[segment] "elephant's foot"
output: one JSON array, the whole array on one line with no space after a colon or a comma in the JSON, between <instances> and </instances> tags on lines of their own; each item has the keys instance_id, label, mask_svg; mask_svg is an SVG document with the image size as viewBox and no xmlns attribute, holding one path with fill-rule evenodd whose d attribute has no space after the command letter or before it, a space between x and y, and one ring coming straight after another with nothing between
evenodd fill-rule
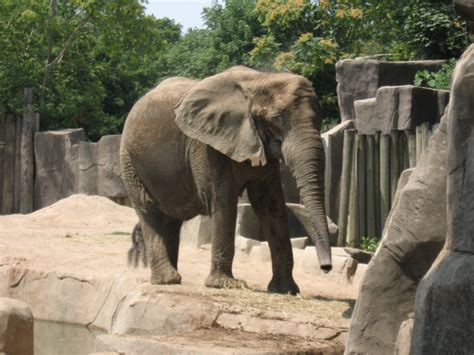
<instances>
[{"instance_id":1,"label":"elephant's foot","mask_svg":"<svg viewBox=\"0 0 474 355\"><path fill-rule=\"evenodd\" d=\"M245 281L231 277L227 275L219 273L209 275L205 282L205 286L215 288L238 288L243 289L248 287Z\"/></svg>"},{"instance_id":2,"label":"elephant's foot","mask_svg":"<svg viewBox=\"0 0 474 355\"><path fill-rule=\"evenodd\" d=\"M150 282L152 283L150 284L180 284L181 282L181 277L179 273L173 268L169 267L165 269L152 269Z\"/></svg>"},{"instance_id":3,"label":"elephant's foot","mask_svg":"<svg viewBox=\"0 0 474 355\"><path fill-rule=\"evenodd\" d=\"M286 294L297 295L300 291L298 286L290 275L290 277L287 276L285 277L276 277L274 276L270 282L267 288L268 292Z\"/></svg>"}]
</instances>

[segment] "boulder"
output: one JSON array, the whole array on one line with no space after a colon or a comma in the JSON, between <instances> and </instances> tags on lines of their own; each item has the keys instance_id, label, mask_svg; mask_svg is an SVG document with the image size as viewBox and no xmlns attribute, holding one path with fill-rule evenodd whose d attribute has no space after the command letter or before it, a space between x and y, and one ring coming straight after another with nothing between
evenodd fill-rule
<instances>
[{"instance_id":1,"label":"boulder","mask_svg":"<svg viewBox=\"0 0 474 355\"><path fill-rule=\"evenodd\" d=\"M182 224L180 235L180 245L196 249L200 248L201 245L206 244L211 242L210 221L209 216L203 216L199 215L187 221Z\"/></svg>"},{"instance_id":2,"label":"boulder","mask_svg":"<svg viewBox=\"0 0 474 355\"><path fill-rule=\"evenodd\" d=\"M25 354L23 355L33 354L33 340L34 323L31 311L27 304L19 300L8 298L0 298L0 353L15 354Z\"/></svg>"},{"instance_id":3,"label":"boulder","mask_svg":"<svg viewBox=\"0 0 474 355\"><path fill-rule=\"evenodd\" d=\"M418 284L438 255L445 241L446 229L446 174L447 120L445 115L433 136L418 165L410 175L407 183L403 186L405 178L401 178L397 194L383 232L381 243L369 265L360 286L359 296L352 317L346 354L372 353L393 354L400 325L414 309L415 292Z\"/></svg>"},{"instance_id":4,"label":"boulder","mask_svg":"<svg viewBox=\"0 0 474 355\"><path fill-rule=\"evenodd\" d=\"M238 206L236 229L236 236L240 236L258 241L264 241L259 220L251 205L247 203L240 203ZM303 205L297 204L287 203L287 213L290 238L300 238L308 235L304 226L309 222ZM328 218L329 231L332 239L337 238L337 226Z\"/></svg>"},{"instance_id":5,"label":"boulder","mask_svg":"<svg viewBox=\"0 0 474 355\"><path fill-rule=\"evenodd\" d=\"M325 152L325 203L326 213L332 221L338 221L340 185L342 166L342 160L344 137L344 132L345 130L354 128L354 121L350 120L342 123L331 129L322 135Z\"/></svg>"},{"instance_id":6,"label":"boulder","mask_svg":"<svg viewBox=\"0 0 474 355\"><path fill-rule=\"evenodd\" d=\"M61 199L77 193L79 184L79 178L77 173L79 168L79 160L78 143L85 140L85 134L83 128L79 129L68 129L56 131L39 132L35 134L34 144L35 160L34 206L35 210L48 206Z\"/></svg>"},{"instance_id":7,"label":"boulder","mask_svg":"<svg viewBox=\"0 0 474 355\"><path fill-rule=\"evenodd\" d=\"M355 119L354 101L375 97L378 88L384 86L409 85L413 83L415 74L420 70L438 71L446 61L442 60L409 61L397 62L381 61L363 58L349 59L339 61L336 65L336 79L338 83L337 88L338 99L342 122Z\"/></svg>"},{"instance_id":8,"label":"boulder","mask_svg":"<svg viewBox=\"0 0 474 355\"><path fill-rule=\"evenodd\" d=\"M474 327L473 323L474 309L474 226L473 222L474 208L474 149L472 143L474 135L474 45L471 45L464 53L455 68L452 85L452 96L448 112L449 121L447 167L448 172L447 185L447 235L445 249L420 284L417 290L414 322L411 347L411 354L472 354L474 350Z\"/></svg>"}]
</instances>

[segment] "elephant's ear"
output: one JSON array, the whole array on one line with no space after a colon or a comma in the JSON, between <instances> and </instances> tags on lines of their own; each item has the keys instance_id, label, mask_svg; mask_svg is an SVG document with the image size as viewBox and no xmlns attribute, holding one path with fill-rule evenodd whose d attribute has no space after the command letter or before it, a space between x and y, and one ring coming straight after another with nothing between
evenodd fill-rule
<instances>
[{"instance_id":1,"label":"elephant's ear","mask_svg":"<svg viewBox=\"0 0 474 355\"><path fill-rule=\"evenodd\" d=\"M185 134L211 146L239 163L250 159L252 166L266 165L266 159L263 144L258 134L253 120L250 114L250 101L238 83L224 74L219 74L201 81L187 93L175 109L177 125Z\"/></svg>"}]
</instances>

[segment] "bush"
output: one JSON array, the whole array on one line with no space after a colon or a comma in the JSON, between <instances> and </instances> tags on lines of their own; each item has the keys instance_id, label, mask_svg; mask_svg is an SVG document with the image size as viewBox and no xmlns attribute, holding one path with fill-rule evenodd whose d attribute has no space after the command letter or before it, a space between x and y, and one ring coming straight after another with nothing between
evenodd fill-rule
<instances>
[{"instance_id":1,"label":"bush","mask_svg":"<svg viewBox=\"0 0 474 355\"><path fill-rule=\"evenodd\" d=\"M444 64L440 70L436 72L432 72L424 70L417 72L415 77L414 84L417 86L430 88L437 89L450 90L452 74L456 63L456 59L452 58L448 63Z\"/></svg>"},{"instance_id":2,"label":"bush","mask_svg":"<svg viewBox=\"0 0 474 355\"><path fill-rule=\"evenodd\" d=\"M380 240L376 238L365 237L361 237L361 241L360 244L359 249L370 252L375 252L379 246Z\"/></svg>"}]
</instances>

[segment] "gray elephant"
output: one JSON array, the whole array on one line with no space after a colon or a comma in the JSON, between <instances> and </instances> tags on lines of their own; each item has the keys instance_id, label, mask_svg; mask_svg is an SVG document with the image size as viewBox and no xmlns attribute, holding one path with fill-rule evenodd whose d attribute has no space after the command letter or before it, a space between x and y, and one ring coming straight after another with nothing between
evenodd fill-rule
<instances>
[{"instance_id":1,"label":"gray elephant","mask_svg":"<svg viewBox=\"0 0 474 355\"><path fill-rule=\"evenodd\" d=\"M233 277L234 238L238 197L246 189L251 203L260 221L271 252L273 276L268 286L270 292L297 294L299 289L292 277L293 259L279 169L280 159L288 166L296 180L302 201L308 212L311 222L309 233L316 246L321 269L326 273L332 268L330 246L324 204L324 153L319 131L322 117L320 106L309 81L302 77L287 73L264 73L240 66L200 81L177 77L165 80L139 100L132 109L125 123L120 150L123 178L141 222L150 267L152 284L179 284L182 278L177 270L180 228L183 222L197 215L209 215L211 219L212 261L210 273L205 282L208 287L240 287L246 283Z\"/></svg>"}]
</instances>

